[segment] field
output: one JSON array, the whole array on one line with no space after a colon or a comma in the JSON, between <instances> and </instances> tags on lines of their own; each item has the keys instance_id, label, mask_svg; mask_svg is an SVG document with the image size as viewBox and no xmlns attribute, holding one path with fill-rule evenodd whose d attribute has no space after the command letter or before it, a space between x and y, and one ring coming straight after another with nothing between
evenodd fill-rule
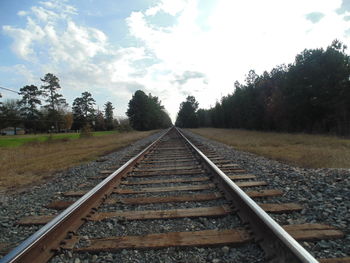
<instances>
[{"instance_id":1,"label":"field","mask_svg":"<svg viewBox=\"0 0 350 263\"><path fill-rule=\"evenodd\" d=\"M231 146L235 149L253 153L269 158L274 159L301 167L312 168L350 168L350 140L333 136L314 135L306 134L291 134L285 133L263 132L229 129L201 128L199 129L189 129L193 132L203 136L223 143Z\"/></svg>"},{"instance_id":2,"label":"field","mask_svg":"<svg viewBox=\"0 0 350 263\"><path fill-rule=\"evenodd\" d=\"M56 172L73 166L81 163L93 160L100 156L119 149L126 146L139 139L149 136L156 131L141 132L133 131L124 133L112 132L101 132L95 133L93 137L78 139L79 134L65 134L53 135L53 139L48 140L46 136L35 136L31 138L24 136L3 136L9 147L0 147L0 190L8 190L12 188L19 188L33 183L37 183L46 178L50 177ZM0 142L4 139L0 136Z\"/></svg>"},{"instance_id":3,"label":"field","mask_svg":"<svg viewBox=\"0 0 350 263\"><path fill-rule=\"evenodd\" d=\"M60 139L78 139L79 137L79 133L64 133L60 134L46 134L32 135L0 136L0 147L17 147L29 142L43 142L51 139L55 140ZM93 136L99 136L116 133L116 131L102 131L98 132L93 132Z\"/></svg>"}]
</instances>

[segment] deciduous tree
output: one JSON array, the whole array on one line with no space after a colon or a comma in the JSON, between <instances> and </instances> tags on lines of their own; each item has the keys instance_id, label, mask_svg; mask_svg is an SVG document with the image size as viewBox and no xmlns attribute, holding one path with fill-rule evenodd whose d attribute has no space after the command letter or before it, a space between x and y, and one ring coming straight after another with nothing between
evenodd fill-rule
<instances>
[{"instance_id":1,"label":"deciduous tree","mask_svg":"<svg viewBox=\"0 0 350 263\"><path fill-rule=\"evenodd\" d=\"M64 129L69 130L71 129L73 122L74 121L72 112L66 112L66 115L65 113L63 117L64 123L63 123L64 125Z\"/></svg>"},{"instance_id":2,"label":"deciduous tree","mask_svg":"<svg viewBox=\"0 0 350 263\"><path fill-rule=\"evenodd\" d=\"M16 132L17 128L21 126L22 121L21 117L20 112L19 100L9 99L4 101L0 108L1 116L0 114L1 118L0 124L1 123L0 128L13 127L14 129L14 134L16 134Z\"/></svg>"}]
</instances>

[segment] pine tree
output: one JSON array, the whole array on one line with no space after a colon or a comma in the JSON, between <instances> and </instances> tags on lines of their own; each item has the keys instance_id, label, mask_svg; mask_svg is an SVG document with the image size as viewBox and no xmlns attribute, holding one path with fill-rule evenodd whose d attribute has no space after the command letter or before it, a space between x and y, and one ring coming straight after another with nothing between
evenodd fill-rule
<instances>
[{"instance_id":1,"label":"pine tree","mask_svg":"<svg viewBox=\"0 0 350 263\"><path fill-rule=\"evenodd\" d=\"M33 129L35 132L37 129L37 123L40 118L40 113L37 107L37 106L41 105L41 101L39 98L40 94L41 96L41 92L36 85L27 85L20 89L20 95L22 95L22 99L19 102L20 107L21 115L24 119L25 128L28 129Z\"/></svg>"},{"instance_id":2,"label":"pine tree","mask_svg":"<svg viewBox=\"0 0 350 263\"><path fill-rule=\"evenodd\" d=\"M95 101L92 97L91 93L87 92L83 92L81 97L76 98L73 103L74 127L74 129L79 129L83 127L84 125L88 124L92 125L94 123L92 123L94 119L95 109L94 110Z\"/></svg>"},{"instance_id":3,"label":"pine tree","mask_svg":"<svg viewBox=\"0 0 350 263\"><path fill-rule=\"evenodd\" d=\"M149 130L154 129L165 128L171 126L171 121L168 115L164 110L164 108L161 103L157 97L150 94L147 96L143 91L139 90L135 92L132 98L129 102L129 106L126 113L129 118L130 123L131 127L137 130Z\"/></svg>"},{"instance_id":4,"label":"pine tree","mask_svg":"<svg viewBox=\"0 0 350 263\"><path fill-rule=\"evenodd\" d=\"M114 108L111 102L108 101L104 106L105 106L105 123L107 130L113 130L114 128L114 123L113 112Z\"/></svg>"},{"instance_id":5,"label":"pine tree","mask_svg":"<svg viewBox=\"0 0 350 263\"><path fill-rule=\"evenodd\" d=\"M45 84L41 86L41 91L43 96L46 97L46 101L48 104L44 106L49 109L48 110L49 116L50 122L51 120L54 125L57 132L59 128L58 123L60 117L59 114L58 109L60 105L65 105L66 101L63 97L63 95L59 94L58 91L61 88L58 77L57 77L51 73L47 73L41 81L45 82L43 83Z\"/></svg>"},{"instance_id":6,"label":"pine tree","mask_svg":"<svg viewBox=\"0 0 350 263\"><path fill-rule=\"evenodd\" d=\"M175 125L180 127L189 128L193 128L198 127L198 118L196 114L196 112L198 108L198 103L195 98L194 96L187 96L186 101L181 103Z\"/></svg>"}]
</instances>

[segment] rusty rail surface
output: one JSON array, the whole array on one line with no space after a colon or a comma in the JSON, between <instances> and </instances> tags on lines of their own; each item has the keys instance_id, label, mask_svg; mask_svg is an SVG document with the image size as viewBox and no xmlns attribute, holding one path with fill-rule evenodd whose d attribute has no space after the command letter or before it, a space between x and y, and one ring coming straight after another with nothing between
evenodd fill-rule
<instances>
[{"instance_id":1,"label":"rusty rail surface","mask_svg":"<svg viewBox=\"0 0 350 263\"><path fill-rule=\"evenodd\" d=\"M47 262L53 255L62 242L70 233L74 233L85 221L85 220L93 215L95 210L103 203L107 196L111 194L114 188L119 185L124 176L151 151L153 151L164 136L170 132L175 130L195 155L205 169L213 176L214 180L225 195L228 200L232 201L236 208L239 215L243 222L248 222L254 233L255 240L257 240L266 253L269 262L319 262L314 258L308 252L279 225L256 203L244 192L207 157L183 135L181 131L174 127L164 132L158 139L118 169L51 221L27 239L20 245L0 260L0 263L15 262Z\"/></svg>"}]
</instances>

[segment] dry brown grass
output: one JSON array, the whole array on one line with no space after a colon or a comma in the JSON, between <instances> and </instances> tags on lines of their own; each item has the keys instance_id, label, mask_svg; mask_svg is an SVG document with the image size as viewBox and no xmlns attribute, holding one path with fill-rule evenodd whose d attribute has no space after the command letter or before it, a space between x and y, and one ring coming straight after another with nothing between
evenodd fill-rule
<instances>
[{"instance_id":1,"label":"dry brown grass","mask_svg":"<svg viewBox=\"0 0 350 263\"><path fill-rule=\"evenodd\" d=\"M319 168L350 168L350 140L332 136L301 134L292 134L284 133L264 132L230 129L200 128L202 129L191 129L192 132L199 134L203 136L229 145L236 149L253 153L302 167Z\"/></svg>"},{"instance_id":2,"label":"dry brown grass","mask_svg":"<svg viewBox=\"0 0 350 263\"><path fill-rule=\"evenodd\" d=\"M151 135L154 131L141 132L133 131L134 132L121 133L74 140L63 139L61 140L54 140L50 142L33 142L19 147L11 148L0 148L0 190L6 190L23 187L23 186L39 182L44 179L49 177L56 172L71 167L80 163L93 160L102 155L119 149L137 140Z\"/></svg>"}]
</instances>

